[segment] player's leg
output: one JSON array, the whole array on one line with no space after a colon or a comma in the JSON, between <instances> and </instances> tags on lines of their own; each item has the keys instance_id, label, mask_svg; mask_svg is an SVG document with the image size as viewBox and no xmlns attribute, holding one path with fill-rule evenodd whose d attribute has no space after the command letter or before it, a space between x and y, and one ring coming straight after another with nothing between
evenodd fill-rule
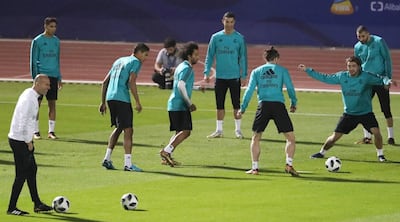
<instances>
[{"instance_id":1,"label":"player's leg","mask_svg":"<svg viewBox=\"0 0 400 222\"><path fill-rule=\"evenodd\" d=\"M284 133L286 139L286 143L285 147L286 161L285 172L290 174L293 176L299 176L299 173L295 170L293 166L293 162L296 146L295 139L295 135L293 131Z\"/></svg>"},{"instance_id":2,"label":"player's leg","mask_svg":"<svg viewBox=\"0 0 400 222\"><path fill-rule=\"evenodd\" d=\"M192 128L192 119L190 111L169 111L170 131L175 131L175 135L171 138L169 144L160 151L160 155L162 159L162 164L167 164L172 167L181 164L174 160L171 155L177 147L181 143L190 136Z\"/></svg>"},{"instance_id":3,"label":"player's leg","mask_svg":"<svg viewBox=\"0 0 400 222\"><path fill-rule=\"evenodd\" d=\"M111 169L114 170L115 168L112 163L111 158L112 153L115 146L117 142L119 137L123 130L121 127L118 127L119 122L116 120L118 120L119 112L119 102L115 101L107 101L107 102L109 109L111 126L115 126L115 128L111 133L108 139L108 144L106 149L105 156L101 165L107 169Z\"/></svg>"},{"instance_id":4,"label":"player's leg","mask_svg":"<svg viewBox=\"0 0 400 222\"><path fill-rule=\"evenodd\" d=\"M378 158L378 161L382 162L386 161L383 150L383 141L378 122L374 114L372 113L368 113L370 114L363 115L362 120L361 118L361 123L365 129L366 128L370 130L370 131L374 136L374 143L375 145Z\"/></svg>"},{"instance_id":5,"label":"player's leg","mask_svg":"<svg viewBox=\"0 0 400 222\"><path fill-rule=\"evenodd\" d=\"M385 117L386 121L388 136L387 135L388 140L388 144L393 145L395 144L393 126L393 120L391 110L390 101L390 97L389 90L387 90L382 86L375 91L377 91L377 95L380 103L381 110L383 113Z\"/></svg>"},{"instance_id":6,"label":"player's leg","mask_svg":"<svg viewBox=\"0 0 400 222\"><path fill-rule=\"evenodd\" d=\"M13 152L15 166L15 170L16 174L12 188L11 194L7 212L8 214L17 215L22 215L29 214L29 213L18 209L16 205L24 183L26 179L26 174L24 171L25 167L24 166L26 153L28 152L26 144L24 142L15 140L9 139L9 144Z\"/></svg>"},{"instance_id":7,"label":"player's leg","mask_svg":"<svg viewBox=\"0 0 400 222\"><path fill-rule=\"evenodd\" d=\"M46 96L48 103L48 126L49 124L48 133L48 138L53 139L57 139L57 136L55 135L56 115L56 103L58 96L58 80L57 78L49 77L50 81L50 89L47 93Z\"/></svg>"},{"instance_id":8,"label":"player's leg","mask_svg":"<svg viewBox=\"0 0 400 222\"><path fill-rule=\"evenodd\" d=\"M223 79L216 79L215 81L215 85L214 89L215 93L216 105L217 110L216 113L217 117L216 124L216 131L211 134L206 137L208 138L218 138L223 137L223 122L225 114L225 110L224 108L226 95L228 88L227 80Z\"/></svg>"},{"instance_id":9,"label":"player's leg","mask_svg":"<svg viewBox=\"0 0 400 222\"><path fill-rule=\"evenodd\" d=\"M56 100L48 100L48 105L49 111L48 116L49 114L48 127L48 138L53 139L57 139L57 137L55 134L56 115Z\"/></svg>"},{"instance_id":10,"label":"player's leg","mask_svg":"<svg viewBox=\"0 0 400 222\"><path fill-rule=\"evenodd\" d=\"M358 125L359 121L358 117L347 115L348 114L343 114L340 118L335 130L334 131L326 140L321 149L319 152L314 154L309 157L312 158L323 158L326 152L333 147L336 142L337 141L344 135L342 134L347 134L353 130Z\"/></svg>"},{"instance_id":11,"label":"player's leg","mask_svg":"<svg viewBox=\"0 0 400 222\"><path fill-rule=\"evenodd\" d=\"M262 136L262 132L256 133L258 132L253 132L253 134L250 146L250 150L252 162L252 168L249 170L245 172L248 174L252 174L257 175L259 170L259 166L260 148L260 141Z\"/></svg>"},{"instance_id":12,"label":"player's leg","mask_svg":"<svg viewBox=\"0 0 400 222\"><path fill-rule=\"evenodd\" d=\"M258 105L252 126L253 134L250 146L250 150L252 162L252 168L245 173L249 174L254 174L254 175L258 174L259 168L260 146L260 142L262 135L262 134L267 126L271 117L268 108L268 102L262 102Z\"/></svg>"},{"instance_id":13,"label":"player's leg","mask_svg":"<svg viewBox=\"0 0 400 222\"><path fill-rule=\"evenodd\" d=\"M240 78L236 79L229 80L229 89L231 97L231 100L233 108L233 115L235 123L235 134L236 138L241 139L243 139L244 138L242 133L241 130L241 117L237 115L238 112L240 108L240 101L241 83Z\"/></svg>"}]
</instances>

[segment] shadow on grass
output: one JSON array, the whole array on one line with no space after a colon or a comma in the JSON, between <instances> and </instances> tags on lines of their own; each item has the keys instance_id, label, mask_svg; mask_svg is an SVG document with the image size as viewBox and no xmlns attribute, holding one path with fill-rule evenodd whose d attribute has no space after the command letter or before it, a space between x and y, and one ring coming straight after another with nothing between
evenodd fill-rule
<instances>
[{"instance_id":1,"label":"shadow on grass","mask_svg":"<svg viewBox=\"0 0 400 222\"><path fill-rule=\"evenodd\" d=\"M384 162L380 162L377 160L359 160L351 159L339 158L343 161L355 162L366 163L383 164L400 164L400 161L392 161L389 159L388 161Z\"/></svg>"},{"instance_id":2,"label":"shadow on grass","mask_svg":"<svg viewBox=\"0 0 400 222\"><path fill-rule=\"evenodd\" d=\"M42 220L40 221L45 221L46 219L51 220L67 221L70 222L104 222L106 221L87 219L81 218L73 216L72 215L78 214L76 213L41 213L47 215L50 217L39 216L35 216L41 214L36 214L32 217L33 216L27 216L25 217L39 218Z\"/></svg>"},{"instance_id":3,"label":"shadow on grass","mask_svg":"<svg viewBox=\"0 0 400 222\"><path fill-rule=\"evenodd\" d=\"M66 138L58 138L57 140L53 140L53 141L57 142L64 142L77 143L81 143L95 145L101 145L106 146L108 145L108 141L104 141L92 140L84 139ZM154 147L159 148L159 146L155 145L147 144L133 143L133 146L146 147ZM121 146L124 144L121 142L117 142L116 146Z\"/></svg>"},{"instance_id":4,"label":"shadow on grass","mask_svg":"<svg viewBox=\"0 0 400 222\"><path fill-rule=\"evenodd\" d=\"M309 145L318 145L322 146L323 145L325 141L315 142L310 141L306 141L296 140L296 144ZM261 139L261 141L266 142L286 143L285 139L280 140L278 139ZM354 144L350 144L346 143L342 144L343 143L336 143L335 146L352 147L354 147ZM248 139L251 140L251 139L252 138Z\"/></svg>"},{"instance_id":5,"label":"shadow on grass","mask_svg":"<svg viewBox=\"0 0 400 222\"><path fill-rule=\"evenodd\" d=\"M306 177L302 176L297 178L301 179L314 181L329 182L336 182L345 183L343 182L350 183L362 183L381 184L400 184L400 182L396 181L386 181L382 180L366 179L361 179L363 178L357 179L349 179L334 177L325 177L327 176L321 177Z\"/></svg>"},{"instance_id":6,"label":"shadow on grass","mask_svg":"<svg viewBox=\"0 0 400 222\"><path fill-rule=\"evenodd\" d=\"M257 177L249 178L234 177L218 176L212 176L198 175L194 175L184 174L173 172L155 171L145 171L145 173L158 174L170 176L181 177L187 178L204 179L211 179L230 180L259 180L260 178L261 177L255 178ZM263 179L265 179L264 177Z\"/></svg>"}]
</instances>

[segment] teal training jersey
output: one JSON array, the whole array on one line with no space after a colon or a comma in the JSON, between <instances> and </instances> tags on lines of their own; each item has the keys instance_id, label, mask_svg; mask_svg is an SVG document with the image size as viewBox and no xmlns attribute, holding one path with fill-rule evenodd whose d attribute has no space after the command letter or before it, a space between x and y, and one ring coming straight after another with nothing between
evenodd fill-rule
<instances>
[{"instance_id":1,"label":"teal training jersey","mask_svg":"<svg viewBox=\"0 0 400 222\"><path fill-rule=\"evenodd\" d=\"M375 35L370 35L370 41L364 44L360 42L356 43L354 47L354 55L359 58L360 58L362 62L362 66L363 70L369 72L392 78L392 62L389 50L387 45L384 40L380 37Z\"/></svg>"},{"instance_id":2,"label":"teal training jersey","mask_svg":"<svg viewBox=\"0 0 400 222\"><path fill-rule=\"evenodd\" d=\"M254 69L251 73L248 87L245 91L243 98L243 102L240 109L244 112L247 108L250 101L253 93L257 86L257 94L259 103L265 101L274 102L278 102L285 103L283 92L283 85L286 86L289 97L291 100L291 106L296 106L297 100L295 90L289 73L287 69L277 64L268 63Z\"/></svg>"},{"instance_id":3,"label":"teal training jersey","mask_svg":"<svg viewBox=\"0 0 400 222\"><path fill-rule=\"evenodd\" d=\"M188 97L191 98L194 81L194 72L192 67L186 59L185 61L184 61L178 65L174 73L174 78L173 89L168 101L167 110L170 111L185 111L189 108L185 102L178 88L178 82L182 80L183 81L184 81L186 85L186 89Z\"/></svg>"},{"instance_id":4,"label":"teal training jersey","mask_svg":"<svg viewBox=\"0 0 400 222\"><path fill-rule=\"evenodd\" d=\"M247 75L247 50L245 41L243 36L239 32L235 31L231 34L225 34L223 30L212 35L209 43L206 57L205 62L205 66L204 75L209 76L211 68L213 64L215 57L216 65L216 78L223 79L235 79L240 78L245 79Z\"/></svg>"},{"instance_id":5,"label":"teal training jersey","mask_svg":"<svg viewBox=\"0 0 400 222\"><path fill-rule=\"evenodd\" d=\"M319 73L310 68L306 69L307 74L313 78L325 83L330 84L337 84L341 86L342 94L342 99L344 106L344 113L352 115L363 115L372 112L372 97L371 99L373 85L387 85L391 82L387 77L383 77L379 75L370 73L363 71L357 76L351 77L348 71L341 71L334 74L327 74Z\"/></svg>"},{"instance_id":6,"label":"teal training jersey","mask_svg":"<svg viewBox=\"0 0 400 222\"><path fill-rule=\"evenodd\" d=\"M42 33L33 39L31 44L30 55L30 65L31 73L33 80L37 74L46 74L47 76L56 78L61 80L60 65L60 40L55 36L50 37L46 36Z\"/></svg>"},{"instance_id":7,"label":"teal training jersey","mask_svg":"<svg viewBox=\"0 0 400 222\"><path fill-rule=\"evenodd\" d=\"M113 63L112 67L109 72L110 76L110 80L108 86L106 96L107 101L111 100L115 100L124 102L131 103L130 94L130 87L129 83L130 75L133 74L138 75L141 68L141 62L134 56L125 56L127 57L122 57L118 59Z\"/></svg>"}]
</instances>

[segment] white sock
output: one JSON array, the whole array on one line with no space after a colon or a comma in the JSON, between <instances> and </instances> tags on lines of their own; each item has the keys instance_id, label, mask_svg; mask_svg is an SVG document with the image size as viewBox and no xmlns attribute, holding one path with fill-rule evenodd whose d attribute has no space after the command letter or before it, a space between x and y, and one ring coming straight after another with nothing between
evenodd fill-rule
<instances>
[{"instance_id":1,"label":"white sock","mask_svg":"<svg viewBox=\"0 0 400 222\"><path fill-rule=\"evenodd\" d=\"M387 127L388 137L389 138L394 138L393 127Z\"/></svg>"},{"instance_id":2,"label":"white sock","mask_svg":"<svg viewBox=\"0 0 400 222\"><path fill-rule=\"evenodd\" d=\"M254 170L259 168L258 161L252 161L252 169Z\"/></svg>"},{"instance_id":3,"label":"white sock","mask_svg":"<svg viewBox=\"0 0 400 222\"><path fill-rule=\"evenodd\" d=\"M376 149L377 153L377 157L378 156L384 155L383 150L384 149Z\"/></svg>"},{"instance_id":4,"label":"white sock","mask_svg":"<svg viewBox=\"0 0 400 222\"><path fill-rule=\"evenodd\" d=\"M327 151L322 148L321 148L320 152L322 155L326 155L325 154Z\"/></svg>"},{"instance_id":5,"label":"white sock","mask_svg":"<svg viewBox=\"0 0 400 222\"><path fill-rule=\"evenodd\" d=\"M171 154L173 152L174 148L173 146L169 144L169 145L166 146L163 150L166 152Z\"/></svg>"},{"instance_id":6,"label":"white sock","mask_svg":"<svg viewBox=\"0 0 400 222\"><path fill-rule=\"evenodd\" d=\"M39 120L36 120L36 121L34 132L36 132L34 133L39 132Z\"/></svg>"},{"instance_id":7,"label":"white sock","mask_svg":"<svg viewBox=\"0 0 400 222\"><path fill-rule=\"evenodd\" d=\"M110 161L111 159L111 155L113 150L111 148L107 148L106 151L105 155L104 160Z\"/></svg>"},{"instance_id":8,"label":"white sock","mask_svg":"<svg viewBox=\"0 0 400 222\"><path fill-rule=\"evenodd\" d=\"M287 157L286 158L286 164L290 166L294 165L293 164L293 158Z\"/></svg>"},{"instance_id":9,"label":"white sock","mask_svg":"<svg viewBox=\"0 0 400 222\"><path fill-rule=\"evenodd\" d=\"M54 129L55 131L55 127L56 121L54 120L49 120L48 123L49 127L49 131L47 132L55 132Z\"/></svg>"},{"instance_id":10,"label":"white sock","mask_svg":"<svg viewBox=\"0 0 400 222\"><path fill-rule=\"evenodd\" d=\"M372 136L370 132L367 132L369 131L363 128L364 138L369 138L370 140Z\"/></svg>"},{"instance_id":11,"label":"white sock","mask_svg":"<svg viewBox=\"0 0 400 222\"><path fill-rule=\"evenodd\" d=\"M131 167L132 164L131 159L131 154L124 154L124 166L127 166L128 168Z\"/></svg>"},{"instance_id":12,"label":"white sock","mask_svg":"<svg viewBox=\"0 0 400 222\"><path fill-rule=\"evenodd\" d=\"M241 129L241 119L235 119L235 131L240 131Z\"/></svg>"},{"instance_id":13,"label":"white sock","mask_svg":"<svg viewBox=\"0 0 400 222\"><path fill-rule=\"evenodd\" d=\"M216 131L222 132L223 130L223 120L217 120L216 123Z\"/></svg>"}]
</instances>

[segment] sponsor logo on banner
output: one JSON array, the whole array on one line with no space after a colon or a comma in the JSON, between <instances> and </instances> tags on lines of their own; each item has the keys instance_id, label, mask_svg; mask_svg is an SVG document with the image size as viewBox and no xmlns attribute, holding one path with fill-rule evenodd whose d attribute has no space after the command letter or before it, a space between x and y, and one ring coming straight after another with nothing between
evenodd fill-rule
<instances>
[{"instance_id":1,"label":"sponsor logo on banner","mask_svg":"<svg viewBox=\"0 0 400 222\"><path fill-rule=\"evenodd\" d=\"M350 0L334 0L333 4L331 6L330 10L332 14L339 15L350 15L354 13L354 9L352 4Z\"/></svg>"},{"instance_id":2,"label":"sponsor logo on banner","mask_svg":"<svg viewBox=\"0 0 400 222\"><path fill-rule=\"evenodd\" d=\"M371 1L370 6L370 10L373 12L380 12L389 11L396 12L400 12L400 3L398 2L393 3L393 2L375 1Z\"/></svg>"}]
</instances>

